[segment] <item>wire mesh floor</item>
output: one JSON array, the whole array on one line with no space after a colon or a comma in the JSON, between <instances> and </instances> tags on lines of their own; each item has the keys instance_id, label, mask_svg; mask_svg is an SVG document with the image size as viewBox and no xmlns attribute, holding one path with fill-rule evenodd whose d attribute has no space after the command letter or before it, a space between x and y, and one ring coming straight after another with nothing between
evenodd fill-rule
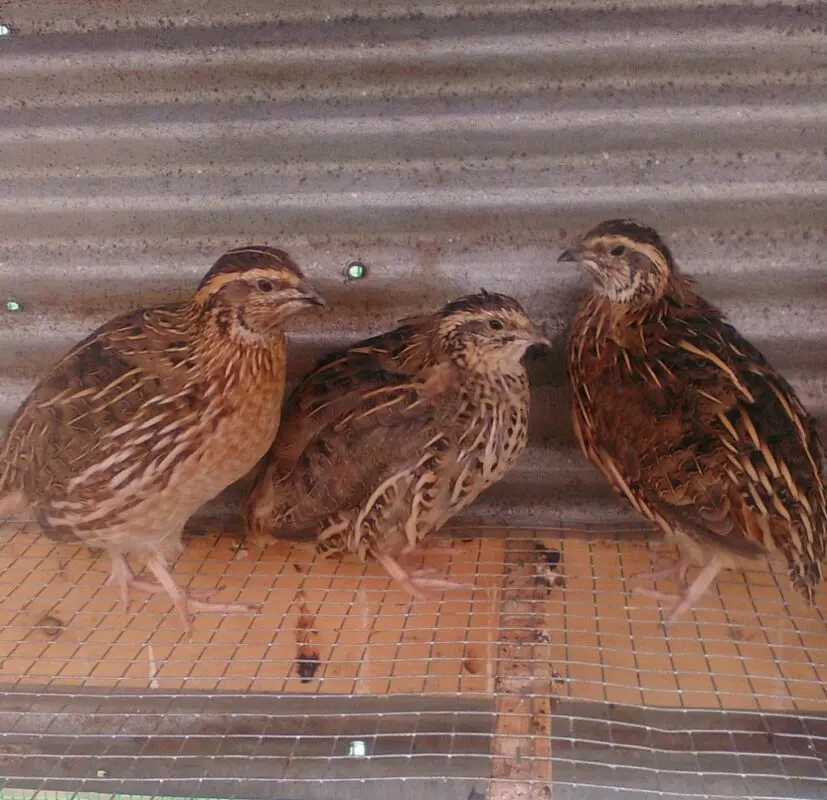
<instances>
[{"instance_id":1,"label":"wire mesh floor","mask_svg":"<svg viewBox=\"0 0 827 800\"><path fill-rule=\"evenodd\" d=\"M665 631L656 601L628 594L631 574L647 567L665 546L642 538L579 536L571 532L487 531L424 558L427 566L468 586L413 603L374 565L320 559L305 545L278 544L264 551L215 534L192 539L174 572L191 589L219 589L216 597L262 602L262 612L251 616L200 615L187 638L166 597L135 600L128 614L120 613L116 591L105 585L109 562L85 549L54 544L28 525L5 527L0 560L0 798L174 797L367 800L386 796L502 800L517 798L827 798L827 632L823 590L816 608L807 608L779 570L723 576L692 613Z\"/></svg>"}]
</instances>

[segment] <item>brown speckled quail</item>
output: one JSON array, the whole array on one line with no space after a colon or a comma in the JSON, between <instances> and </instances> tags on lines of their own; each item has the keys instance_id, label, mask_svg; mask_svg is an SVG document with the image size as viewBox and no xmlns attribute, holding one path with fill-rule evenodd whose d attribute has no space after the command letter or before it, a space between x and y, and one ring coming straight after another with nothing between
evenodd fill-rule
<instances>
[{"instance_id":1,"label":"brown speckled quail","mask_svg":"<svg viewBox=\"0 0 827 800\"><path fill-rule=\"evenodd\" d=\"M285 341L281 326L291 315L322 302L288 254L275 248L250 246L228 252L207 272L192 300L138 311L107 322L62 358L35 387L13 419L0 445L0 516L30 508L45 534L60 541L76 541L108 551L112 561L110 582L118 586L125 611L129 590L169 593L187 630L192 611L245 612L255 608L240 603L212 603L190 596L174 582L166 562L180 551L183 524L201 505L252 468L267 450L277 432L285 375ZM137 580L125 558L132 554L142 556L156 581Z\"/></svg>"},{"instance_id":2,"label":"brown speckled quail","mask_svg":"<svg viewBox=\"0 0 827 800\"><path fill-rule=\"evenodd\" d=\"M529 346L545 342L517 302L506 296L486 292L457 299L435 314L406 321L396 330L362 342L323 360L292 394L284 414L284 422L246 503L247 528L256 539L265 534L294 539L307 532L316 537L320 552L356 552L362 559L375 558L411 594L420 598L425 587L449 588L457 584L406 572L396 558L412 550L508 472L525 446L530 387L521 359Z\"/></svg>"},{"instance_id":3,"label":"brown speckled quail","mask_svg":"<svg viewBox=\"0 0 827 800\"><path fill-rule=\"evenodd\" d=\"M676 543L681 557L670 568L638 576L653 579L676 575L684 588L679 596L636 590L675 603L666 620L671 623L691 608L723 568L748 568L778 550L787 560L791 583L810 603L823 576L827 525L827 507L821 467L823 452L814 420L806 412L790 385L769 365L761 353L724 320L720 311L695 293L691 280L678 270L669 250L654 230L629 220L610 220L595 227L559 259L579 262L593 277L593 290L577 312L568 348L568 368L573 390L573 425L582 450L621 496ZM687 569L693 563L702 569L687 586Z\"/></svg>"}]
</instances>

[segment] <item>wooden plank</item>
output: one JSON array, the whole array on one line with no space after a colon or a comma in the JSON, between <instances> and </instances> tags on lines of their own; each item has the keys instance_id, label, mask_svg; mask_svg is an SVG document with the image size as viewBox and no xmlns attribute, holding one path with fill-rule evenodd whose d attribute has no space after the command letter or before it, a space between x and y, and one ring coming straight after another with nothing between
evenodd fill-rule
<instances>
[{"instance_id":1,"label":"wooden plank","mask_svg":"<svg viewBox=\"0 0 827 800\"><path fill-rule=\"evenodd\" d=\"M501 599L500 638L496 665L495 696L496 717L492 772L489 800L548 800L551 796L550 708L552 687L552 671L548 659L545 631L545 602L550 587L545 577L548 564L545 547L534 535L508 540L505 546Z\"/></svg>"}]
</instances>

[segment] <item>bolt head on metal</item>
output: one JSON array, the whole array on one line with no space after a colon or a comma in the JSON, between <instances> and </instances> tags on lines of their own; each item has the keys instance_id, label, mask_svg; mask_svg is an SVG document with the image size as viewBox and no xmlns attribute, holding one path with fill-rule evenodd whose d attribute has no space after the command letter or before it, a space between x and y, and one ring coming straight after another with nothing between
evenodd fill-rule
<instances>
[{"instance_id":1,"label":"bolt head on metal","mask_svg":"<svg viewBox=\"0 0 827 800\"><path fill-rule=\"evenodd\" d=\"M349 743L348 751L348 755L352 757L365 757L367 750L365 742L360 740L356 740Z\"/></svg>"},{"instance_id":2,"label":"bolt head on metal","mask_svg":"<svg viewBox=\"0 0 827 800\"><path fill-rule=\"evenodd\" d=\"M358 261L353 261L348 264L346 268L346 278L349 280L360 280L365 277L367 271L365 265Z\"/></svg>"}]
</instances>

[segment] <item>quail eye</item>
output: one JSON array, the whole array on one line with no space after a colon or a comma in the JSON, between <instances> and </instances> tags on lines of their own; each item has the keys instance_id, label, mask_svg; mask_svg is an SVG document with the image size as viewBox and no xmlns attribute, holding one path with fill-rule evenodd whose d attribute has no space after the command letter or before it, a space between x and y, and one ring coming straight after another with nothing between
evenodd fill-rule
<instances>
[{"instance_id":1,"label":"quail eye","mask_svg":"<svg viewBox=\"0 0 827 800\"><path fill-rule=\"evenodd\" d=\"M504 326L502 320L494 318L489 321L489 327L494 330L502 330Z\"/></svg>"},{"instance_id":2,"label":"quail eye","mask_svg":"<svg viewBox=\"0 0 827 800\"><path fill-rule=\"evenodd\" d=\"M621 256L625 253L626 249L624 245L619 245L610 250L610 254L617 257Z\"/></svg>"},{"instance_id":3,"label":"quail eye","mask_svg":"<svg viewBox=\"0 0 827 800\"><path fill-rule=\"evenodd\" d=\"M270 292L274 289L272 282L265 279L260 279L257 284L258 289L263 292Z\"/></svg>"}]
</instances>

